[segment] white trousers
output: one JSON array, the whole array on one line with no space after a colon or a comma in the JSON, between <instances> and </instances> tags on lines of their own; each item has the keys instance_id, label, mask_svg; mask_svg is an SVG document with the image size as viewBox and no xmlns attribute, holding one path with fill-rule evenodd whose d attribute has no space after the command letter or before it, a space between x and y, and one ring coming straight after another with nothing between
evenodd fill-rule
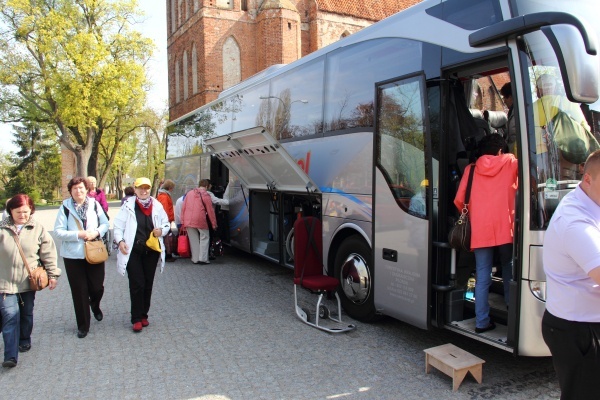
<instances>
[{"instance_id":1,"label":"white trousers","mask_svg":"<svg viewBox=\"0 0 600 400\"><path fill-rule=\"evenodd\" d=\"M190 243L191 255L191 262L197 262L199 261L204 262L209 262L210 235L208 229L201 229L188 227L187 230Z\"/></svg>"}]
</instances>

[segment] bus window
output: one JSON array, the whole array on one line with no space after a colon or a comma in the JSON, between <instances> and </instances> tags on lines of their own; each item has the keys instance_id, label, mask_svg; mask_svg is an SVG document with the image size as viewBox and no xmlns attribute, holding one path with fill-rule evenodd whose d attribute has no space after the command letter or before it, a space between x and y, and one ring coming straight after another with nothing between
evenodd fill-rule
<instances>
[{"instance_id":1,"label":"bus window","mask_svg":"<svg viewBox=\"0 0 600 400\"><path fill-rule=\"evenodd\" d=\"M555 209L562 198L577 186L582 176L582 165L589 154L600 147L597 134L592 133L592 123L587 120L580 104L570 102L565 95L563 80L556 58L546 37L540 31L525 35L521 48L528 62L525 80L527 108L531 110L532 119L528 133L531 183L534 193L531 198L531 229L545 229ZM565 141L564 134L574 135Z\"/></svg>"},{"instance_id":2,"label":"bus window","mask_svg":"<svg viewBox=\"0 0 600 400\"><path fill-rule=\"evenodd\" d=\"M307 64L292 70L287 73L274 78L271 85L271 93L262 99L269 101L268 126L272 126L272 132L277 140L294 138L317 134L322 132L323 79L324 71L324 56Z\"/></svg>"},{"instance_id":3,"label":"bus window","mask_svg":"<svg viewBox=\"0 0 600 400\"><path fill-rule=\"evenodd\" d=\"M233 110L233 132L252 128L256 126L264 126L269 132L273 132L273 127L268 125L267 113L268 113L267 101L261 98L269 95L269 87L268 82L260 85L251 87L243 91L240 95L240 106Z\"/></svg>"},{"instance_id":4,"label":"bus window","mask_svg":"<svg viewBox=\"0 0 600 400\"><path fill-rule=\"evenodd\" d=\"M382 82L403 74L403 71L412 71L419 70L422 58L421 54L422 44L414 41L394 38L387 38L366 42L343 48L327 57L325 123L325 131L331 131L359 127L373 127L373 82Z\"/></svg>"},{"instance_id":5,"label":"bus window","mask_svg":"<svg viewBox=\"0 0 600 400\"><path fill-rule=\"evenodd\" d=\"M419 217L426 217L428 213L425 200L425 191L430 187L425 175L425 150L424 102L421 76L417 76L382 85L378 90L377 131L377 160L390 188L392 194L401 208Z\"/></svg>"}]
</instances>

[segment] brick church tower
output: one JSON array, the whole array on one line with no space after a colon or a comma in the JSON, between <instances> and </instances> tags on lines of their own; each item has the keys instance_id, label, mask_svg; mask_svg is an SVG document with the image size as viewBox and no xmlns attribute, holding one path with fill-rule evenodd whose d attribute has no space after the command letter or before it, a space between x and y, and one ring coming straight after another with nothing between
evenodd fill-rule
<instances>
[{"instance_id":1,"label":"brick church tower","mask_svg":"<svg viewBox=\"0 0 600 400\"><path fill-rule=\"evenodd\" d=\"M420 0L167 0L167 22L170 120L176 119L215 99L221 91L228 88L274 64L287 64L412 5Z\"/></svg>"}]
</instances>

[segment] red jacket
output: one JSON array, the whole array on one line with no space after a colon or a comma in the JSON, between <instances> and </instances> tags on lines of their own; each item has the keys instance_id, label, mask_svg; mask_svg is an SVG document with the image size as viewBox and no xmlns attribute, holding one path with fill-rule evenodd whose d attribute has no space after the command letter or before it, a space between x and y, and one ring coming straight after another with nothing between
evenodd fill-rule
<instances>
[{"instance_id":1,"label":"red jacket","mask_svg":"<svg viewBox=\"0 0 600 400\"><path fill-rule=\"evenodd\" d=\"M210 196L207 192L205 188L201 187L189 191L186 195L182 206L181 219L183 226L201 229L210 229L206 220L206 212L208 216L212 225L212 229L217 229L217 224L216 217Z\"/></svg>"},{"instance_id":2,"label":"red jacket","mask_svg":"<svg viewBox=\"0 0 600 400\"><path fill-rule=\"evenodd\" d=\"M158 194L157 195L156 199L162 204L164 209L167 214L169 221L169 222L173 222L175 218L174 217L174 213L173 202L171 196L166 190L160 189Z\"/></svg>"},{"instance_id":3,"label":"red jacket","mask_svg":"<svg viewBox=\"0 0 600 400\"><path fill-rule=\"evenodd\" d=\"M513 154L503 154L498 156L487 155L481 156L477 161L471 191L471 195L469 207L469 213L471 224L471 245L472 249L497 246L513 242L515 209L515 196L518 185L518 162ZM471 165L465 169L454 203L458 210L462 210L466 192L466 188Z\"/></svg>"}]
</instances>

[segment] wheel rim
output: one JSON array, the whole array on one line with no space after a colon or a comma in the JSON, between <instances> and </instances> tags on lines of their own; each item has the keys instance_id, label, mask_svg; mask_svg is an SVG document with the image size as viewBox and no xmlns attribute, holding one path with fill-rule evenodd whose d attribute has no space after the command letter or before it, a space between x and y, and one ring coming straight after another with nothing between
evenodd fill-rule
<instances>
[{"instance_id":1,"label":"wheel rim","mask_svg":"<svg viewBox=\"0 0 600 400\"><path fill-rule=\"evenodd\" d=\"M367 263L363 257L360 254L352 253L348 255L341 269L340 283L345 297L355 304L362 304L369 298L371 287L371 277Z\"/></svg>"}]
</instances>

